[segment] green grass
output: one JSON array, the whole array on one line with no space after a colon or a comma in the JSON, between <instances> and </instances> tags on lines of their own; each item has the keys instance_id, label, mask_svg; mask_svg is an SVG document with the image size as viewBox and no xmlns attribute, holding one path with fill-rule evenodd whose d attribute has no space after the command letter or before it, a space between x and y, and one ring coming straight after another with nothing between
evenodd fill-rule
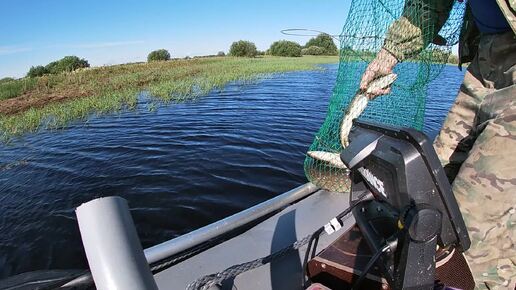
<instances>
[{"instance_id":1,"label":"green grass","mask_svg":"<svg viewBox=\"0 0 516 290\"><path fill-rule=\"evenodd\" d=\"M15 136L44 129L62 128L72 121L86 118L92 114L100 115L135 107L139 91L149 91L154 100L160 102L176 102L205 95L215 89L223 89L229 82L238 81L246 82L253 81L268 74L292 71L317 69L318 64L338 62L338 57L308 56L300 58L270 57L248 58L219 57L120 65L87 69L72 73L45 76L32 79L28 78L0 83L0 109L4 100L17 101L18 98L28 98L38 101L38 106L32 106L14 114L7 112L0 116L0 139L5 141Z\"/></svg>"},{"instance_id":2,"label":"green grass","mask_svg":"<svg viewBox=\"0 0 516 290\"><path fill-rule=\"evenodd\" d=\"M18 80L7 80L3 82L0 82L0 100L3 100L16 97L20 95L26 91L28 91L34 88L37 82L37 79L25 78Z\"/></svg>"}]
</instances>

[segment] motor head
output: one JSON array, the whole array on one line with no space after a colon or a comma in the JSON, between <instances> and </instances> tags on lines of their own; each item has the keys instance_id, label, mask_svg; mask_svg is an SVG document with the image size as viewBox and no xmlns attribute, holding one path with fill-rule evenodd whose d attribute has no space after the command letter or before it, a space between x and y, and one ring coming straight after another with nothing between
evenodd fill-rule
<instances>
[{"instance_id":1,"label":"motor head","mask_svg":"<svg viewBox=\"0 0 516 290\"><path fill-rule=\"evenodd\" d=\"M431 207L437 209L440 213L442 226L438 238L438 244L442 247L452 246L461 251L467 250L470 245L470 241L465 224L448 180L429 139L422 133L414 129L396 128L355 120L353 129L350 133L350 145L341 153L341 158L345 165L351 170L352 184L352 196L363 190L371 192L375 199L386 203L403 218L404 212L413 207Z\"/></svg>"}]
</instances>

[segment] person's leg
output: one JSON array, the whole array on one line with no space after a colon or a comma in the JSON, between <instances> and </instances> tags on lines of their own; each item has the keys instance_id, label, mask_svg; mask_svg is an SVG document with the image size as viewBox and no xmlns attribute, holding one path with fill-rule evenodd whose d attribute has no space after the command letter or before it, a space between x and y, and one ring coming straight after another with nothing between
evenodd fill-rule
<instances>
[{"instance_id":1,"label":"person's leg","mask_svg":"<svg viewBox=\"0 0 516 290\"><path fill-rule=\"evenodd\" d=\"M434 143L434 147L449 179L451 183L457 174L461 165L465 161L472 146L476 138L475 130L473 130L476 124L476 116L481 103L486 95L494 91L494 89L484 87L477 57L476 57L473 62L469 65L457 97L446 118L441 130Z\"/></svg>"},{"instance_id":2,"label":"person's leg","mask_svg":"<svg viewBox=\"0 0 516 290\"><path fill-rule=\"evenodd\" d=\"M516 40L512 32L500 35L488 35L481 38L478 54L468 69L456 103L451 110L440 134L434 144L439 157L447 170L448 177L453 183L453 190L465 220L472 243L466 254L478 287L482 289L514 289L516 281L516 232L515 206L516 201Z\"/></svg>"},{"instance_id":3,"label":"person's leg","mask_svg":"<svg viewBox=\"0 0 516 290\"><path fill-rule=\"evenodd\" d=\"M465 253L472 270L478 289L514 289L516 281L516 154L516 86L513 86L500 90L486 97L480 109L478 130L482 132L478 137L460 170L453 184L453 191L465 220L472 243L470 249Z\"/></svg>"},{"instance_id":4,"label":"person's leg","mask_svg":"<svg viewBox=\"0 0 516 290\"><path fill-rule=\"evenodd\" d=\"M450 181L453 181L473 144L478 134L474 129L478 123L477 114L481 103L487 95L514 84L516 76L516 39L512 32L502 34L481 36L478 52L468 68L454 104L450 110L441 130L434 143L434 147Z\"/></svg>"}]
</instances>

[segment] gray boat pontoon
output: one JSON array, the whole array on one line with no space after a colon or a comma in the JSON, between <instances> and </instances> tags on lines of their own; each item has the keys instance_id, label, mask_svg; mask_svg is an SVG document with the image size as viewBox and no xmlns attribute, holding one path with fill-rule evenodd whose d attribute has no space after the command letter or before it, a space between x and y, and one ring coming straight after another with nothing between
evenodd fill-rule
<instances>
[{"instance_id":1,"label":"gray boat pontoon","mask_svg":"<svg viewBox=\"0 0 516 290\"><path fill-rule=\"evenodd\" d=\"M232 266L263 257L282 249L312 233L348 207L349 194L329 192L317 189L314 185L308 183L270 200L200 229L166 242L144 250L146 261L151 264L176 256L187 250L201 246L211 240L228 234L258 220L262 221L235 236L155 274L154 279L158 289L186 289L188 285L203 276L219 272ZM232 281L230 289L303 289L303 262L306 246L296 251L292 251L282 258L238 276ZM146 280L140 276L144 269L137 267L119 267L127 263L126 259L133 259L135 254L125 257L113 258L113 250L128 253L133 251L124 247L129 243L121 239L122 235L118 233L114 240L104 242L102 246L95 245L92 250L99 254L95 261L91 260L93 254L86 248L90 267L100 266L104 273L99 273L103 278L95 278L96 285L99 279L108 286L112 278L117 276L122 284L121 289L140 289ZM103 236L102 240L109 239L109 233L113 233L111 223L102 223L103 230L98 228L91 234ZM111 200L102 199L95 202L109 203L111 208L124 207L125 202L119 198L106 198ZM319 247L324 248L336 239L338 234L321 237ZM98 221L105 220L112 212L96 212ZM102 268L107 262L117 268L111 269ZM349 228L354 222L350 219L345 226ZM67 285L74 285L74 280ZM111 246L119 248L112 250ZM107 256L110 261L104 261ZM78 212L80 218L81 207Z\"/></svg>"}]
</instances>

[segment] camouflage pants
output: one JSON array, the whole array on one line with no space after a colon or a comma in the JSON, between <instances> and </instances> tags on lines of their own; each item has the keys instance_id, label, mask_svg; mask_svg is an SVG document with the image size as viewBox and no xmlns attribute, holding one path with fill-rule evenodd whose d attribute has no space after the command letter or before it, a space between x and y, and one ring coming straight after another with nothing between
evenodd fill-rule
<instances>
[{"instance_id":1,"label":"camouflage pants","mask_svg":"<svg viewBox=\"0 0 516 290\"><path fill-rule=\"evenodd\" d=\"M516 282L516 109L516 36L511 32L503 34L482 36L477 56L469 66L455 103L449 113L441 131L434 144L438 155L452 183L453 190L465 219L472 242L471 247L465 255L472 269L478 289L514 289Z\"/></svg>"}]
</instances>

